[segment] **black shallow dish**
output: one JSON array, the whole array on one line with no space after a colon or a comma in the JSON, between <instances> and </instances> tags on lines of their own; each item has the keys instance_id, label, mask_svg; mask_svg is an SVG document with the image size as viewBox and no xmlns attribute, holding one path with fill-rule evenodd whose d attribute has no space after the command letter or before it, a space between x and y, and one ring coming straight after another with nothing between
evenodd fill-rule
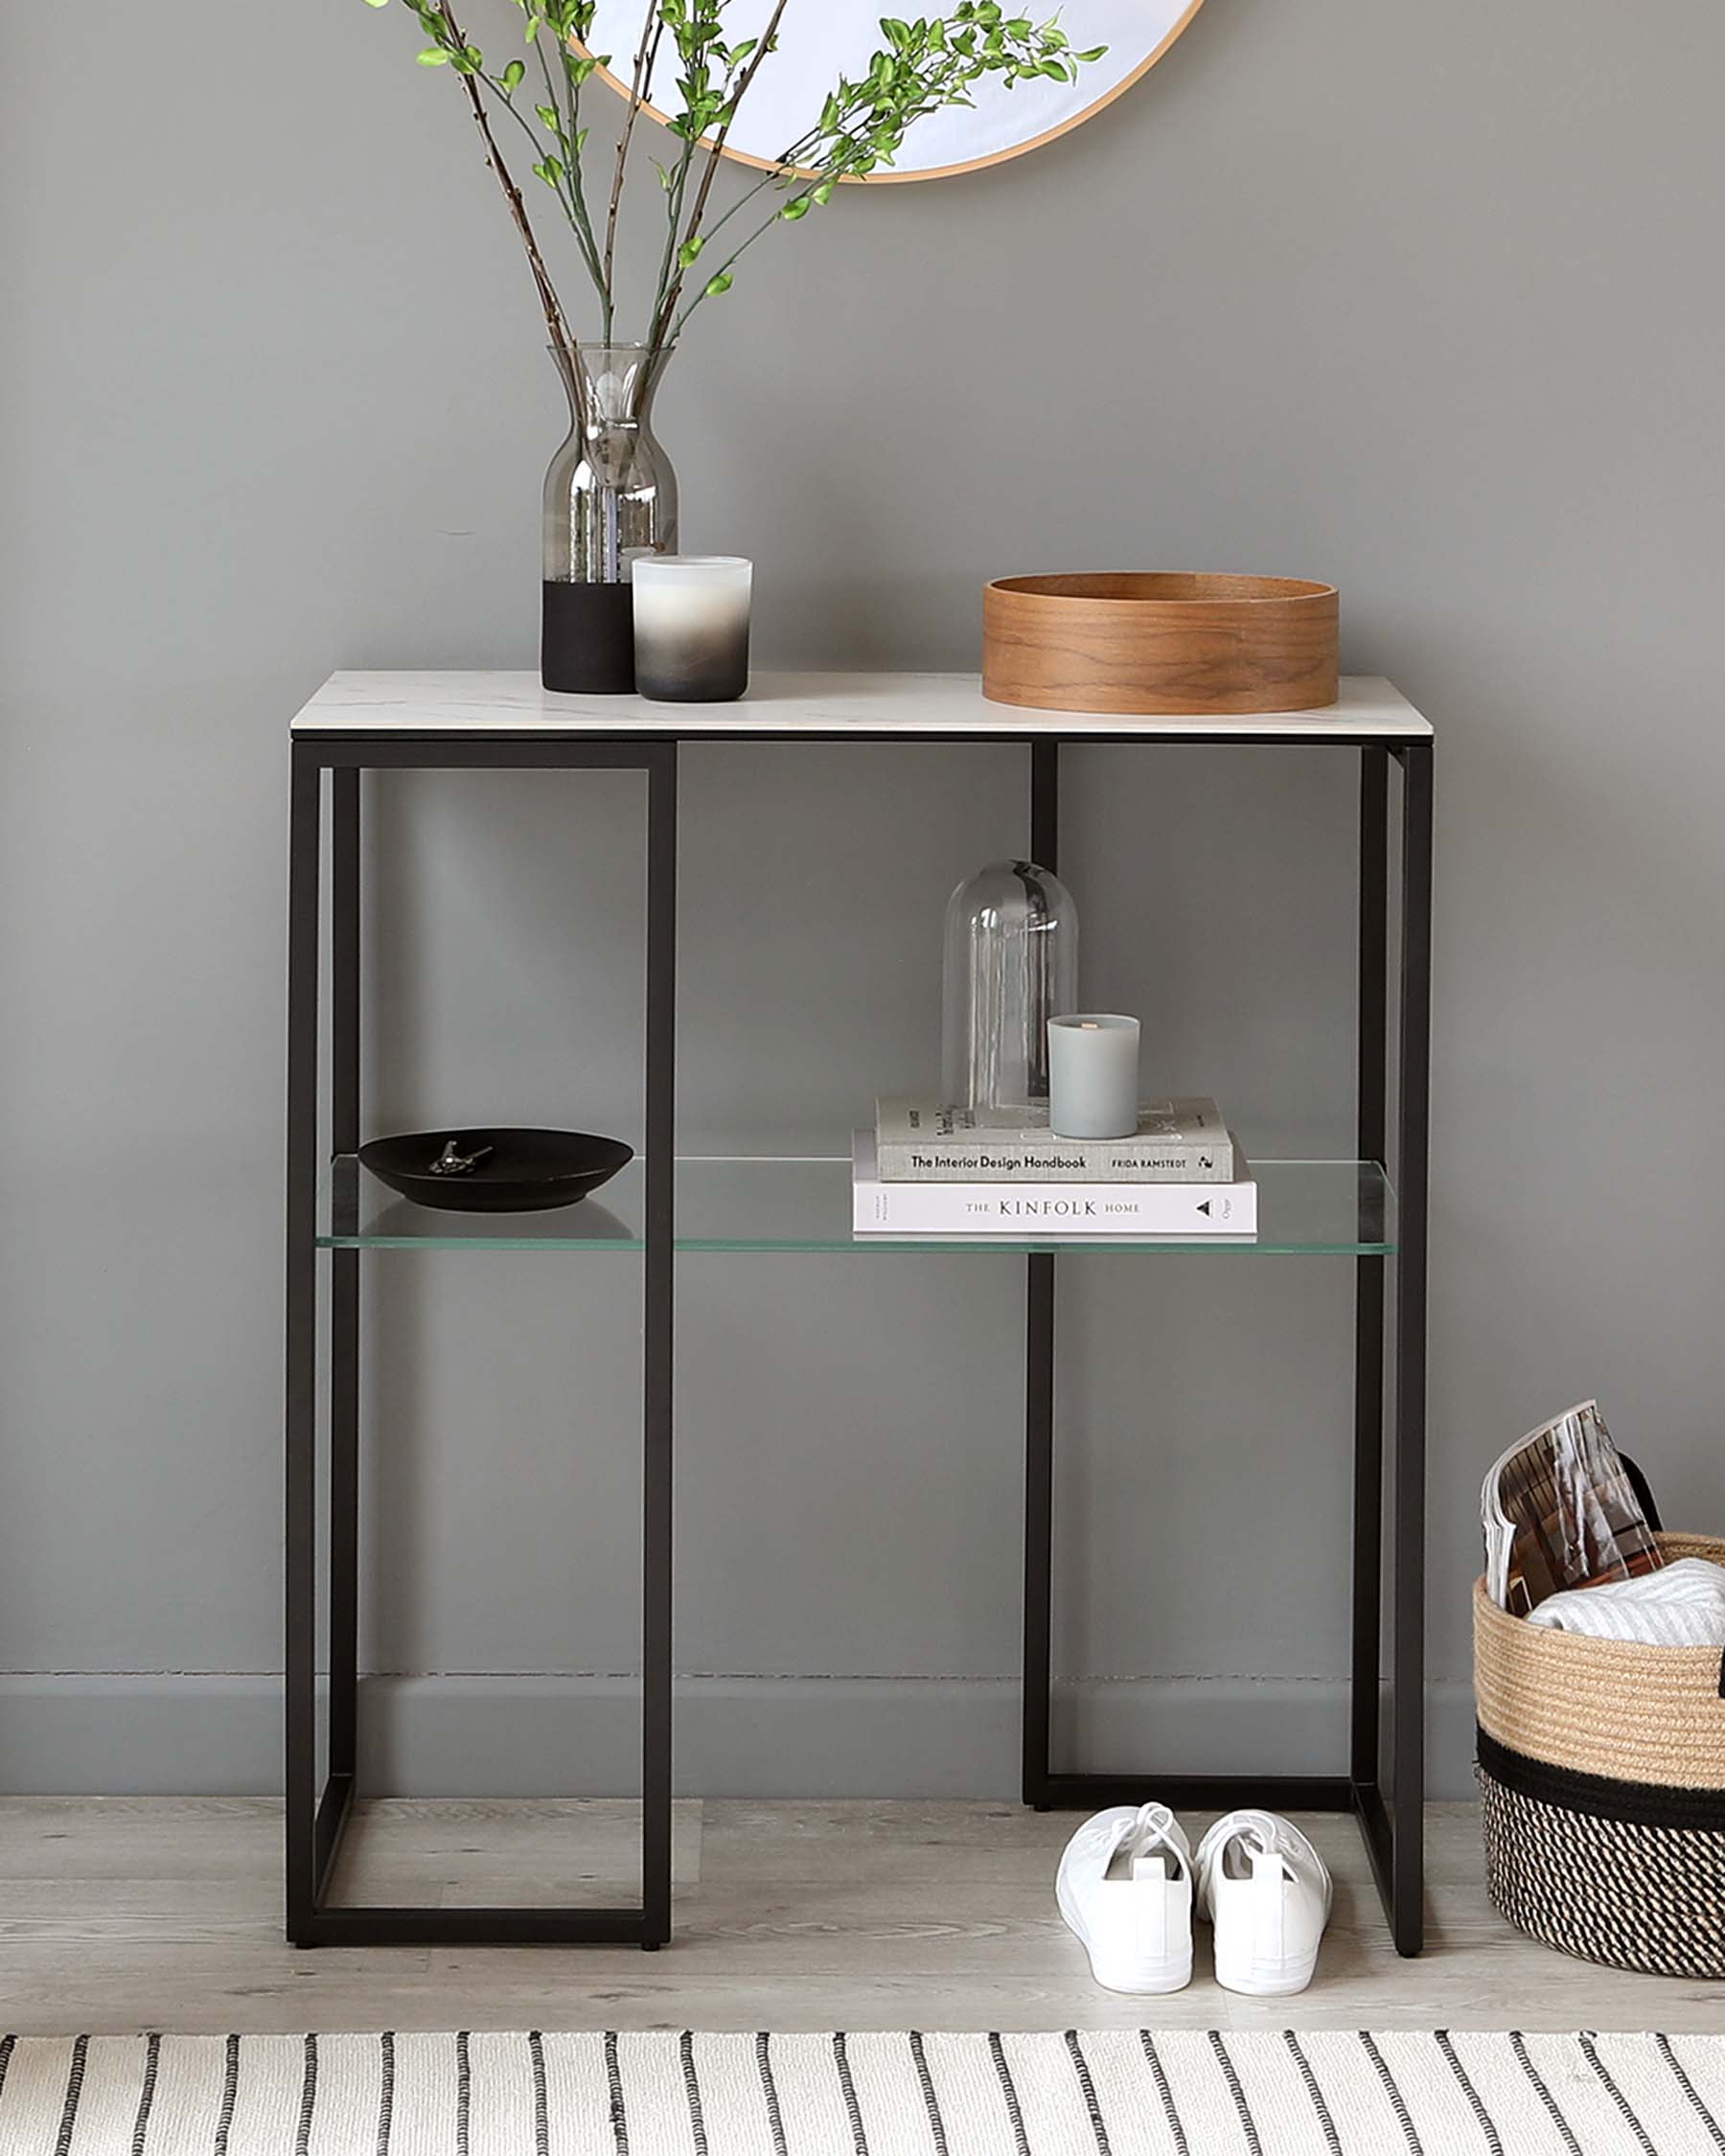
<instances>
[{"instance_id":1,"label":"black shallow dish","mask_svg":"<svg viewBox=\"0 0 1725 2156\"><path fill-rule=\"evenodd\" d=\"M358 1149L360 1163L399 1195L430 1209L475 1213L543 1211L575 1204L612 1178L634 1158L632 1148L621 1141L588 1134L528 1128L480 1130L449 1130L376 1138ZM467 1173L436 1176L429 1169L451 1138L464 1156L490 1145L492 1152Z\"/></svg>"}]
</instances>

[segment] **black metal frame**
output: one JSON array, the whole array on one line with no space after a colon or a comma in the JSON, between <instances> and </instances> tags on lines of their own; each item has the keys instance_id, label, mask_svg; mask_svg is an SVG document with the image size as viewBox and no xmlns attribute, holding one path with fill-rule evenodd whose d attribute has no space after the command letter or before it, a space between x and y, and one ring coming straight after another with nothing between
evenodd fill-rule
<instances>
[{"instance_id":1,"label":"black metal frame","mask_svg":"<svg viewBox=\"0 0 1725 2156\"><path fill-rule=\"evenodd\" d=\"M338 741L295 739L292 749L289 885L287 1321L287 1607L286 1654L287 1934L298 1945L342 1944L619 1942L656 1948L671 1938L672 1551L677 779L677 745L661 740L488 742L368 737ZM343 1829L352 1810L357 1756L359 1250L331 1250L329 1315L330 1451L328 1776L316 1789L317 1612L317 1272L322 777L330 771L330 1152L352 1153L360 1139L360 770L378 768L641 768L647 775L646 1208L643 1357L642 1892L639 1909L503 1906L462 1909L334 1905L328 1897Z\"/></svg>"},{"instance_id":2,"label":"black metal frame","mask_svg":"<svg viewBox=\"0 0 1725 2156\"><path fill-rule=\"evenodd\" d=\"M677 767L678 739L761 738L648 722L610 737L495 730L369 735L338 728L296 734L292 749L288 993L287 1635L288 1935L295 1943L620 1942L654 1948L670 1938L672 1520ZM359 1142L360 771L365 768L638 768L648 773L647 1138L643 1523L643 1892L641 1909L333 1907L326 1894L356 1786L357 1696L358 1250L331 1251L330 1338L331 1461L329 1776L321 1795L315 1787L317 1249L321 780L331 772L331 1151L351 1152ZM1027 1258L1023 1795L1037 1809L1158 1800L1196 1808L1257 1805L1350 1811L1357 1817L1399 1954L1422 1946L1426 1233L1434 751L1431 739L1352 730L1301 734L1304 745L1358 749L1361 757L1358 1066L1358 1156L1393 1166L1401 1214L1392 1306L1380 1255L1356 1260L1352 1673L1349 1768L1334 1776L1229 1776L1053 1772L1050 1753L1056 1262L1047 1252ZM1059 737L1031 737L1031 843L1035 859L1058 864ZM1394 1408L1390 1669L1383 1665L1386 1319L1392 1307ZM1217 727L1174 734L1083 734L1081 742L1257 745L1266 738ZM1393 1164L1384 1158L1392 1113L1389 1007L1392 925L1399 917ZM845 732L850 741L1024 742L1024 729L954 733ZM1391 887L1391 760L1400 767L1399 902ZM1382 1759L1385 1674L1392 1700L1388 1777ZM815 730L771 739L832 740Z\"/></svg>"},{"instance_id":3,"label":"black metal frame","mask_svg":"<svg viewBox=\"0 0 1725 2156\"><path fill-rule=\"evenodd\" d=\"M1400 1210L1394 1309L1395 1447L1392 1523L1391 1762L1387 1788L1381 1757L1386 1330L1385 1257L1366 1254L1356 1260L1352 1671L1349 1771L1333 1776L1241 1776L1055 1772L1051 1765L1053 1482L1055 1417L1055 1257L1042 1253L1027 1260L1023 1800L1039 1809L1090 1808L1152 1800L1205 1810L1243 1805L1351 1812L1357 1817L1398 1954L1417 1955L1423 1940L1423 1703L1426 1250L1433 759L1430 740L1364 746L1361 776L1357 1132L1359 1158L1383 1162L1389 1113L1388 997L1391 921L1389 759L1402 768L1395 1176ZM1058 745L1041 741L1032 746L1032 850L1038 861L1058 865Z\"/></svg>"}]
</instances>

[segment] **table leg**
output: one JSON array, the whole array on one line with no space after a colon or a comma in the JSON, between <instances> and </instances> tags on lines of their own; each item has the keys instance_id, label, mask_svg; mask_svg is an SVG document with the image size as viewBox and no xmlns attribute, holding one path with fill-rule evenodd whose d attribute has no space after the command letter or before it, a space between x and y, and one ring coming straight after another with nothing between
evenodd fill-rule
<instances>
[{"instance_id":1,"label":"table leg","mask_svg":"<svg viewBox=\"0 0 1725 2156\"><path fill-rule=\"evenodd\" d=\"M671 1938L674 1374L677 933L677 744L656 745L649 752L646 1075L646 1229L643 1396L643 1944L654 1948Z\"/></svg>"},{"instance_id":2,"label":"table leg","mask_svg":"<svg viewBox=\"0 0 1725 2156\"><path fill-rule=\"evenodd\" d=\"M1392 1930L1399 1954L1418 1953L1423 1931L1424 1690L1428 1124L1433 858L1433 749L1422 744L1403 749L1401 974L1397 1171L1401 1219L1396 1291L1396 1436L1393 1511L1395 1635L1393 1667L1395 1732L1392 1805L1394 1825Z\"/></svg>"},{"instance_id":3,"label":"table leg","mask_svg":"<svg viewBox=\"0 0 1725 2156\"><path fill-rule=\"evenodd\" d=\"M1041 1252L1026 1260L1024 1556L1024 1659L1022 1707L1022 1800L1038 1809L1049 1809L1051 1684L1051 1634L1056 1282L1054 1255ZM1047 741L1031 745L1031 856L1039 865L1056 871L1059 847L1059 742Z\"/></svg>"},{"instance_id":4,"label":"table leg","mask_svg":"<svg viewBox=\"0 0 1725 2156\"><path fill-rule=\"evenodd\" d=\"M1356 1785L1375 1785L1379 1776L1383 1500L1385 1259L1370 1255L1356 1260L1354 1475L1350 1774ZM1357 1045L1357 1158L1365 1163L1386 1160L1388 900L1388 751L1373 746L1361 752Z\"/></svg>"},{"instance_id":5,"label":"table leg","mask_svg":"<svg viewBox=\"0 0 1725 2156\"><path fill-rule=\"evenodd\" d=\"M294 749L291 774L288 917L286 1406L286 1890L288 1937L296 1943L308 1943L317 1889L315 1758L316 1426L317 1288L316 1254L319 882L321 771L310 754Z\"/></svg>"},{"instance_id":6,"label":"table leg","mask_svg":"<svg viewBox=\"0 0 1725 2156\"><path fill-rule=\"evenodd\" d=\"M359 1258L356 1249L331 1253L330 1351L329 1775L352 1782L356 1770L358 1623L359 1384ZM360 772L351 767L332 772L331 1019L331 1143L334 1154L352 1154L360 1142Z\"/></svg>"}]
</instances>

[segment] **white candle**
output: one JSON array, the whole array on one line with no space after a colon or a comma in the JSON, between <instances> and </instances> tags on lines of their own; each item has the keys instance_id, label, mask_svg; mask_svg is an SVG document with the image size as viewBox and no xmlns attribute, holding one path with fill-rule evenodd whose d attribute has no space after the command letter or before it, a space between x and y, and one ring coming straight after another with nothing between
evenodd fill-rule
<instances>
[{"instance_id":1,"label":"white candle","mask_svg":"<svg viewBox=\"0 0 1725 2156\"><path fill-rule=\"evenodd\" d=\"M1111 1014L1078 1014L1055 1017L1048 1023L1050 1129L1055 1135L1075 1138L1127 1137L1138 1130L1139 1022L1136 1018Z\"/></svg>"},{"instance_id":2,"label":"white candle","mask_svg":"<svg viewBox=\"0 0 1725 2156\"><path fill-rule=\"evenodd\" d=\"M744 558L645 555L635 558L632 571L636 685L641 696L659 700L721 701L738 699L748 687L752 563Z\"/></svg>"}]
</instances>

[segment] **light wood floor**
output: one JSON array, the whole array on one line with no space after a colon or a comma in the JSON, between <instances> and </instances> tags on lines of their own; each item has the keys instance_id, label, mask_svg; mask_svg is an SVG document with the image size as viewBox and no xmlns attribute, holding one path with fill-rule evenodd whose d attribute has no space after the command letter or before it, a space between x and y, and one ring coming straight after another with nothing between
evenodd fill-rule
<instances>
[{"instance_id":1,"label":"light wood floor","mask_svg":"<svg viewBox=\"0 0 1725 2156\"><path fill-rule=\"evenodd\" d=\"M1000 1804L682 1802L676 1813L677 1938L671 1948L292 1950L281 1938L279 1807L264 1800L0 1800L0 2027L22 2033L276 2031L447 2028L994 2029L1137 2026L1725 2030L1725 1987L1612 1973L1550 1953L1507 1928L1485 1903L1475 1808L1441 1804L1430 1812L1428 1954L1408 1963L1391 1951L1355 1828L1342 1818L1301 1820L1337 1876L1336 1911L1312 1989L1295 2000L1254 2004L1214 1985L1203 1932L1193 1985L1173 1997L1133 2001L1099 1989L1056 1914L1050 1886L1057 1853L1076 1820ZM368 1807L352 1829L341 1898L471 1901L626 1898L634 1822L620 1804L387 1801Z\"/></svg>"}]
</instances>

